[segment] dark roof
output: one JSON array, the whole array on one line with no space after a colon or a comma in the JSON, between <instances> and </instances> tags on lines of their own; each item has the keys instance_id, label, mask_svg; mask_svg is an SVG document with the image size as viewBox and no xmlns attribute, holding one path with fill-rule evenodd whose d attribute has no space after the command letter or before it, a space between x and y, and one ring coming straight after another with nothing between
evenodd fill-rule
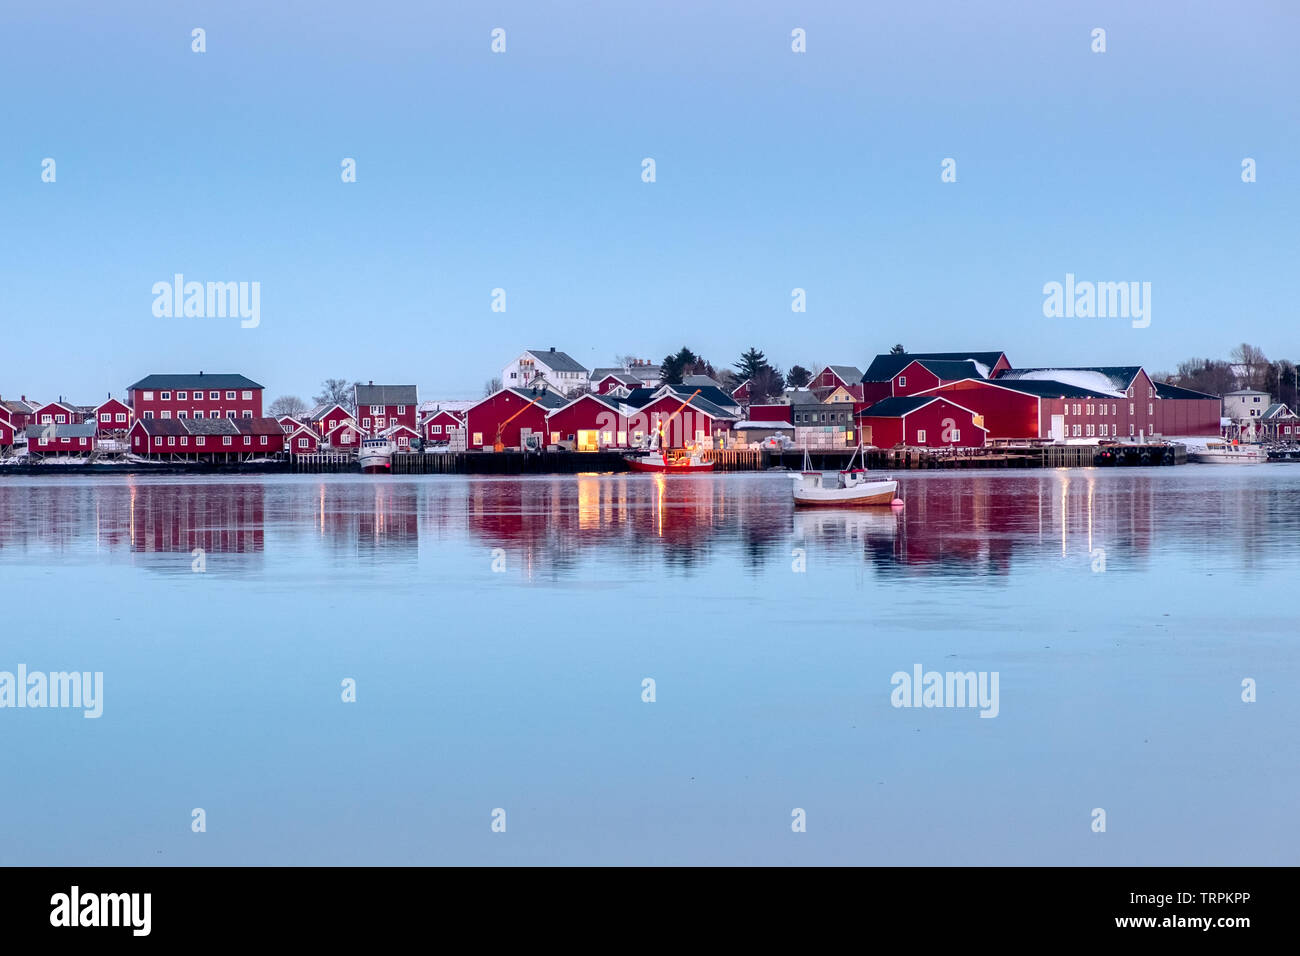
<instances>
[{"instance_id":1,"label":"dark roof","mask_svg":"<svg viewBox=\"0 0 1300 956\"><path fill-rule=\"evenodd\" d=\"M537 398L536 405L552 410L568 404L571 400L562 395L548 389L510 388L506 389L529 402Z\"/></svg>"},{"instance_id":2,"label":"dark roof","mask_svg":"<svg viewBox=\"0 0 1300 956\"><path fill-rule=\"evenodd\" d=\"M1 404L11 412L24 413L29 413L39 406L22 400L4 400Z\"/></svg>"},{"instance_id":3,"label":"dark roof","mask_svg":"<svg viewBox=\"0 0 1300 956\"><path fill-rule=\"evenodd\" d=\"M234 419L227 419L237 426L239 433L246 435L284 435L283 429L278 420L274 418L264 417L259 418L253 417L245 417Z\"/></svg>"},{"instance_id":4,"label":"dark roof","mask_svg":"<svg viewBox=\"0 0 1300 956\"><path fill-rule=\"evenodd\" d=\"M46 437L52 428L53 434L48 437L66 438L84 438L93 437L96 433L96 426L92 424L76 423L74 424L30 424L26 426L26 435L29 439Z\"/></svg>"},{"instance_id":5,"label":"dark roof","mask_svg":"<svg viewBox=\"0 0 1300 956\"><path fill-rule=\"evenodd\" d=\"M607 378L613 377L620 383L637 386L642 379L627 372L621 371L604 371L601 375L592 377L593 382L599 383Z\"/></svg>"},{"instance_id":6,"label":"dark roof","mask_svg":"<svg viewBox=\"0 0 1300 956\"><path fill-rule=\"evenodd\" d=\"M843 365L829 365L828 368L839 378L844 382L850 384L857 384L862 380L863 372L859 369L853 366Z\"/></svg>"},{"instance_id":7,"label":"dark roof","mask_svg":"<svg viewBox=\"0 0 1300 956\"><path fill-rule=\"evenodd\" d=\"M1026 379L1021 380L1000 378L989 380L991 384L1014 391L1042 398L1099 398L1115 400L1114 395L1052 380Z\"/></svg>"},{"instance_id":8,"label":"dark roof","mask_svg":"<svg viewBox=\"0 0 1300 956\"><path fill-rule=\"evenodd\" d=\"M182 435L190 433L186 425L190 420L147 418L137 419L136 425L143 427L147 434L151 436L170 436ZM225 421L225 419L205 419L202 421Z\"/></svg>"},{"instance_id":9,"label":"dark roof","mask_svg":"<svg viewBox=\"0 0 1300 956\"><path fill-rule=\"evenodd\" d=\"M1298 417L1289 408L1285 403L1274 403L1268 407L1261 417L1265 419L1280 418L1293 418Z\"/></svg>"},{"instance_id":10,"label":"dark roof","mask_svg":"<svg viewBox=\"0 0 1300 956\"><path fill-rule=\"evenodd\" d=\"M587 372L586 367L582 365L565 352L546 349L527 349L528 353L554 371L572 371Z\"/></svg>"},{"instance_id":11,"label":"dark roof","mask_svg":"<svg viewBox=\"0 0 1300 956\"><path fill-rule=\"evenodd\" d=\"M1162 382L1154 382L1157 397L1163 399L1208 399L1219 400L1218 396Z\"/></svg>"},{"instance_id":12,"label":"dark roof","mask_svg":"<svg viewBox=\"0 0 1300 956\"><path fill-rule=\"evenodd\" d=\"M417 405L417 388L413 385L363 385L357 384L355 388L355 400L358 407L370 405Z\"/></svg>"},{"instance_id":13,"label":"dark roof","mask_svg":"<svg viewBox=\"0 0 1300 956\"><path fill-rule=\"evenodd\" d=\"M958 362L976 361L992 369L1004 354L1000 351L982 351L978 352L939 352L888 354L878 354L860 380L877 382L890 380L913 360L953 361Z\"/></svg>"},{"instance_id":14,"label":"dark roof","mask_svg":"<svg viewBox=\"0 0 1300 956\"><path fill-rule=\"evenodd\" d=\"M1101 367L1059 367L1012 369L1000 373L997 380L1016 379L1026 375L1056 372L1090 372L1100 374L1109 380L1116 391L1124 392L1142 370L1140 366L1103 366Z\"/></svg>"},{"instance_id":15,"label":"dark roof","mask_svg":"<svg viewBox=\"0 0 1300 956\"><path fill-rule=\"evenodd\" d=\"M129 386L127 390L226 389L263 389L263 386L240 374L199 374L152 374Z\"/></svg>"},{"instance_id":16,"label":"dark roof","mask_svg":"<svg viewBox=\"0 0 1300 956\"><path fill-rule=\"evenodd\" d=\"M939 399L935 396L902 396L887 398L873 405L858 413L859 417L901 417Z\"/></svg>"},{"instance_id":17,"label":"dark roof","mask_svg":"<svg viewBox=\"0 0 1300 956\"><path fill-rule=\"evenodd\" d=\"M317 421L322 420L331 409L337 407L350 417L351 413L339 402L329 402L317 405L309 411L305 417L310 421Z\"/></svg>"},{"instance_id":18,"label":"dark roof","mask_svg":"<svg viewBox=\"0 0 1300 956\"><path fill-rule=\"evenodd\" d=\"M237 435L240 431L232 419L224 418L197 418L180 420L184 423L184 430L190 434L199 435Z\"/></svg>"},{"instance_id":19,"label":"dark roof","mask_svg":"<svg viewBox=\"0 0 1300 956\"><path fill-rule=\"evenodd\" d=\"M917 362L941 380L950 381L968 378L984 378L977 365L971 361L936 360L928 359L916 359Z\"/></svg>"},{"instance_id":20,"label":"dark roof","mask_svg":"<svg viewBox=\"0 0 1300 956\"><path fill-rule=\"evenodd\" d=\"M610 375L624 376L637 382L652 380L658 381L662 375L660 366L638 365L629 368L617 367L601 367L591 371L591 378L593 382L597 382Z\"/></svg>"},{"instance_id":21,"label":"dark roof","mask_svg":"<svg viewBox=\"0 0 1300 956\"><path fill-rule=\"evenodd\" d=\"M739 404L736 399L725 391L715 386L704 385L700 386L680 384L666 386L670 391L684 399L698 390L699 394L696 401L702 399L720 407L734 407Z\"/></svg>"}]
</instances>

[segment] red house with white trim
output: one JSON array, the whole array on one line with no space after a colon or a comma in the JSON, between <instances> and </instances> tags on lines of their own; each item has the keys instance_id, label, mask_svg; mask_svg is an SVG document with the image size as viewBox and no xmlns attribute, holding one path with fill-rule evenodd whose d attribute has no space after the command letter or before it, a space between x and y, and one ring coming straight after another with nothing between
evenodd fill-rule
<instances>
[{"instance_id":1,"label":"red house with white trim","mask_svg":"<svg viewBox=\"0 0 1300 956\"><path fill-rule=\"evenodd\" d=\"M863 399L862 371L855 366L839 365L828 365L815 375L806 387L810 389L826 388L833 390L838 387L842 387L859 401Z\"/></svg>"},{"instance_id":2,"label":"red house with white trim","mask_svg":"<svg viewBox=\"0 0 1300 956\"><path fill-rule=\"evenodd\" d=\"M187 419L260 418L263 414L263 386L239 374L157 374L149 375L128 387L128 401L138 419Z\"/></svg>"},{"instance_id":3,"label":"red house with white trim","mask_svg":"<svg viewBox=\"0 0 1300 956\"><path fill-rule=\"evenodd\" d=\"M326 443L332 448L342 450L358 449L360 441L360 433L355 423L351 418L340 420L325 436Z\"/></svg>"},{"instance_id":4,"label":"red house with white trim","mask_svg":"<svg viewBox=\"0 0 1300 956\"><path fill-rule=\"evenodd\" d=\"M883 353L876 356L862 377L862 401L873 403L892 395L914 394L940 384L942 379L950 381L966 378L992 378L1011 367L1005 353L1000 351L979 351L971 352ZM925 363L972 363L969 367L960 368L946 365L936 368L928 367L920 377L904 377L905 381L900 384L895 380L905 368L916 360Z\"/></svg>"},{"instance_id":5,"label":"red house with white trim","mask_svg":"<svg viewBox=\"0 0 1300 956\"><path fill-rule=\"evenodd\" d=\"M395 425L404 425L413 431L417 431L417 388L413 385L375 385L372 381L365 385L354 386L355 417L363 432L369 435L376 435Z\"/></svg>"},{"instance_id":6,"label":"red house with white trim","mask_svg":"<svg viewBox=\"0 0 1300 956\"><path fill-rule=\"evenodd\" d=\"M345 422L353 421L353 415L339 403L326 403L317 406L306 414L303 423L309 425L320 435L327 436L341 424Z\"/></svg>"},{"instance_id":7,"label":"red house with white trim","mask_svg":"<svg viewBox=\"0 0 1300 956\"><path fill-rule=\"evenodd\" d=\"M979 421L976 413L946 398L933 395L890 397L867 408L857 414L858 427L866 441L879 448L891 448L901 445L912 447L982 447L985 443L986 430Z\"/></svg>"},{"instance_id":8,"label":"red house with white trim","mask_svg":"<svg viewBox=\"0 0 1300 956\"><path fill-rule=\"evenodd\" d=\"M300 424L296 429L284 435L284 442L283 449L292 454L311 454L318 451L321 441L320 436L308 426Z\"/></svg>"},{"instance_id":9,"label":"red house with white trim","mask_svg":"<svg viewBox=\"0 0 1300 956\"><path fill-rule=\"evenodd\" d=\"M422 423L421 428L425 440L437 443L449 441L452 433L464 428L464 422L457 414L445 409L441 409L430 416Z\"/></svg>"},{"instance_id":10,"label":"red house with white trim","mask_svg":"<svg viewBox=\"0 0 1300 956\"><path fill-rule=\"evenodd\" d=\"M28 426L26 432L29 455L50 456L87 456L97 448L96 429L94 423L74 423L72 424L33 424Z\"/></svg>"},{"instance_id":11,"label":"red house with white trim","mask_svg":"<svg viewBox=\"0 0 1300 956\"><path fill-rule=\"evenodd\" d=\"M386 438L396 446L399 451L409 451L414 441L420 438L420 434L415 428L399 423L398 425L392 426L380 433L380 437Z\"/></svg>"},{"instance_id":12,"label":"red house with white trim","mask_svg":"<svg viewBox=\"0 0 1300 956\"><path fill-rule=\"evenodd\" d=\"M104 436L116 433L126 433L130 428L134 420L134 411L124 402L114 398L110 395L107 400L95 408L94 417L98 435Z\"/></svg>"},{"instance_id":13,"label":"red house with white trim","mask_svg":"<svg viewBox=\"0 0 1300 956\"><path fill-rule=\"evenodd\" d=\"M32 416L30 423L42 425L55 424L82 424L84 417L70 404L60 400L43 405L36 409Z\"/></svg>"},{"instance_id":14,"label":"red house with white trim","mask_svg":"<svg viewBox=\"0 0 1300 956\"><path fill-rule=\"evenodd\" d=\"M626 422L616 401L588 393L575 399L545 416L549 444L573 442L573 450L585 452L608 448L625 448L629 446Z\"/></svg>"},{"instance_id":15,"label":"red house with white trim","mask_svg":"<svg viewBox=\"0 0 1300 956\"><path fill-rule=\"evenodd\" d=\"M633 443L637 442L639 437L652 435L662 423L667 422L661 448L683 448L697 443L726 439L737 419L734 415L703 399L695 398L685 408L681 408L683 400L690 394L669 393L644 405L626 418L626 429Z\"/></svg>"},{"instance_id":16,"label":"red house with white trim","mask_svg":"<svg viewBox=\"0 0 1300 956\"><path fill-rule=\"evenodd\" d=\"M568 404L568 399L552 391L517 388L503 388L472 406L466 411L466 426L469 436L468 446L470 450L491 450L495 442L498 426L503 425L501 439L507 449L520 449L524 429L537 436L543 444L549 436L546 417L551 412Z\"/></svg>"}]
</instances>

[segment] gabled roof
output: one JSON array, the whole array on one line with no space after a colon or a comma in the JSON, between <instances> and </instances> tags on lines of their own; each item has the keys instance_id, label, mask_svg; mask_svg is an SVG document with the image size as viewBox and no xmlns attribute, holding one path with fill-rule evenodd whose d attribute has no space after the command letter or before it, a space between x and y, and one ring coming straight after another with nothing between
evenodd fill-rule
<instances>
[{"instance_id":1,"label":"gabled roof","mask_svg":"<svg viewBox=\"0 0 1300 956\"><path fill-rule=\"evenodd\" d=\"M314 438L318 441L322 440L321 435L314 429L304 424L300 424L299 427L285 434L286 439L292 439L296 437L301 433L307 433L310 437Z\"/></svg>"},{"instance_id":2,"label":"gabled roof","mask_svg":"<svg viewBox=\"0 0 1300 956\"><path fill-rule=\"evenodd\" d=\"M715 420L738 420L739 416L728 408L721 407L701 396L696 396L683 411L689 410L702 413ZM643 408L658 401L684 401L690 394L690 390L682 394L664 392L659 395L660 390L656 390L656 395L638 408Z\"/></svg>"},{"instance_id":3,"label":"gabled roof","mask_svg":"<svg viewBox=\"0 0 1300 956\"><path fill-rule=\"evenodd\" d=\"M617 413L621 413L620 403L616 400L607 395L602 395L594 393L585 393L548 412L548 417L563 411L580 402L587 400L594 401Z\"/></svg>"},{"instance_id":4,"label":"gabled roof","mask_svg":"<svg viewBox=\"0 0 1300 956\"><path fill-rule=\"evenodd\" d=\"M863 376L863 372L855 366L843 365L829 365L825 367L843 382L851 385L861 383Z\"/></svg>"},{"instance_id":5,"label":"gabled roof","mask_svg":"<svg viewBox=\"0 0 1300 956\"><path fill-rule=\"evenodd\" d=\"M915 359L914 361L933 374L941 380L948 381L970 378L985 378L980 366L973 361L965 361L930 359ZM904 366L899 372L904 371L908 366Z\"/></svg>"},{"instance_id":6,"label":"gabled roof","mask_svg":"<svg viewBox=\"0 0 1300 956\"><path fill-rule=\"evenodd\" d=\"M917 360L938 361L975 362L991 370L1006 353L999 351L978 351L976 352L934 352L887 354L878 354L861 377L861 381L881 382L890 380L912 361ZM980 376L984 377L987 373L980 371Z\"/></svg>"},{"instance_id":7,"label":"gabled roof","mask_svg":"<svg viewBox=\"0 0 1300 956\"><path fill-rule=\"evenodd\" d=\"M636 376L621 370L603 371L599 376L592 374L592 382L597 383L601 382L608 378L613 378L620 383L629 385L635 387L639 385L642 380Z\"/></svg>"},{"instance_id":8,"label":"gabled roof","mask_svg":"<svg viewBox=\"0 0 1300 956\"><path fill-rule=\"evenodd\" d=\"M587 372L587 368L564 352L547 349L527 349L526 353L551 370L560 371Z\"/></svg>"},{"instance_id":9,"label":"gabled roof","mask_svg":"<svg viewBox=\"0 0 1300 956\"><path fill-rule=\"evenodd\" d=\"M418 431L403 423L400 423L396 425L388 427L378 433L379 437L390 437L400 432L405 431L416 437L420 437Z\"/></svg>"},{"instance_id":10,"label":"gabled roof","mask_svg":"<svg viewBox=\"0 0 1300 956\"><path fill-rule=\"evenodd\" d=\"M937 396L902 396L886 398L859 412L858 417L902 417L915 411L935 401L939 400Z\"/></svg>"},{"instance_id":11,"label":"gabled roof","mask_svg":"<svg viewBox=\"0 0 1300 956\"><path fill-rule=\"evenodd\" d=\"M648 365L639 365L628 368L618 367L603 367L595 369L591 373L592 382L597 382L611 375L627 376L635 383L650 381L658 381L662 376L661 367Z\"/></svg>"},{"instance_id":12,"label":"gabled roof","mask_svg":"<svg viewBox=\"0 0 1300 956\"><path fill-rule=\"evenodd\" d=\"M263 386L240 374L210 374L206 373L190 374L180 374L165 373L149 375L132 385L128 386L128 390L223 389L263 389Z\"/></svg>"},{"instance_id":13,"label":"gabled roof","mask_svg":"<svg viewBox=\"0 0 1300 956\"><path fill-rule=\"evenodd\" d=\"M183 427L182 432L194 435L214 436L219 435L236 435L241 432L232 419L223 417L221 418L196 418L179 420Z\"/></svg>"},{"instance_id":14,"label":"gabled roof","mask_svg":"<svg viewBox=\"0 0 1300 956\"><path fill-rule=\"evenodd\" d=\"M177 436L191 433L187 430L186 423L200 421L217 423L227 421L227 419L198 419L190 420L147 418L137 418L132 430L142 428L148 436Z\"/></svg>"},{"instance_id":15,"label":"gabled roof","mask_svg":"<svg viewBox=\"0 0 1300 956\"><path fill-rule=\"evenodd\" d=\"M1100 392L1067 383L1049 380L1006 380L1000 377L995 379L974 378L961 380L947 384L959 384L968 381L1040 398L1116 398L1109 392ZM950 395L939 388L926 390L923 394Z\"/></svg>"},{"instance_id":16,"label":"gabled roof","mask_svg":"<svg viewBox=\"0 0 1300 956\"><path fill-rule=\"evenodd\" d=\"M277 419L265 417L260 418L250 417L227 419L234 423L241 434L248 435L283 435L283 430Z\"/></svg>"},{"instance_id":17,"label":"gabled roof","mask_svg":"<svg viewBox=\"0 0 1300 956\"><path fill-rule=\"evenodd\" d=\"M721 383L712 377L704 374L689 374L683 376L681 384L684 386L697 387L710 387L722 391Z\"/></svg>"},{"instance_id":18,"label":"gabled roof","mask_svg":"<svg viewBox=\"0 0 1300 956\"><path fill-rule=\"evenodd\" d=\"M509 392L527 402L537 399L534 406L547 410L553 410L564 406L569 403L569 399L549 389L531 389L519 387L521 388L503 388L475 403L471 408L475 408L498 397L505 392Z\"/></svg>"},{"instance_id":19,"label":"gabled roof","mask_svg":"<svg viewBox=\"0 0 1300 956\"><path fill-rule=\"evenodd\" d=\"M1218 396L1162 382L1153 382L1157 397L1163 399L1208 399L1219 400Z\"/></svg>"},{"instance_id":20,"label":"gabled roof","mask_svg":"<svg viewBox=\"0 0 1300 956\"><path fill-rule=\"evenodd\" d=\"M1265 419L1282 418L1293 418L1297 417L1295 413L1291 411L1285 403L1274 403L1265 410L1261 417Z\"/></svg>"},{"instance_id":21,"label":"gabled roof","mask_svg":"<svg viewBox=\"0 0 1300 956\"><path fill-rule=\"evenodd\" d=\"M425 416L421 421L421 424L427 423L443 416L447 416L461 423L464 417L462 413L452 409L442 408L433 411Z\"/></svg>"},{"instance_id":22,"label":"gabled roof","mask_svg":"<svg viewBox=\"0 0 1300 956\"><path fill-rule=\"evenodd\" d=\"M90 424L78 423L66 424L30 424L26 426L26 435L28 439L52 437L59 438L84 438L93 437L97 434L96 426Z\"/></svg>"},{"instance_id":23,"label":"gabled roof","mask_svg":"<svg viewBox=\"0 0 1300 956\"><path fill-rule=\"evenodd\" d=\"M702 399L720 407L735 407L739 404L733 397L717 386L703 385L689 385L684 384L667 385L661 386L657 391L661 392L670 391L684 399L696 391L700 392L696 400Z\"/></svg>"},{"instance_id":24,"label":"gabled roof","mask_svg":"<svg viewBox=\"0 0 1300 956\"><path fill-rule=\"evenodd\" d=\"M363 385L357 384L355 388L355 400L358 408L370 405L398 405L413 406L417 405L417 389L415 385Z\"/></svg>"},{"instance_id":25,"label":"gabled roof","mask_svg":"<svg viewBox=\"0 0 1300 956\"><path fill-rule=\"evenodd\" d=\"M0 402L9 412L21 414L29 413L39 407L39 403L28 402L23 400L11 400Z\"/></svg>"},{"instance_id":26,"label":"gabled roof","mask_svg":"<svg viewBox=\"0 0 1300 956\"><path fill-rule=\"evenodd\" d=\"M345 416L351 416L351 414L340 402L331 402L319 404L309 411L306 416L307 420L312 422L324 420L330 411L336 408L343 412Z\"/></svg>"},{"instance_id":27,"label":"gabled roof","mask_svg":"<svg viewBox=\"0 0 1300 956\"><path fill-rule=\"evenodd\" d=\"M1106 393L1111 397L1121 397L1143 369L1139 366L1106 366L1102 367L1069 367L1010 369L1003 372L997 377L997 381L1030 379L1064 382Z\"/></svg>"}]
</instances>

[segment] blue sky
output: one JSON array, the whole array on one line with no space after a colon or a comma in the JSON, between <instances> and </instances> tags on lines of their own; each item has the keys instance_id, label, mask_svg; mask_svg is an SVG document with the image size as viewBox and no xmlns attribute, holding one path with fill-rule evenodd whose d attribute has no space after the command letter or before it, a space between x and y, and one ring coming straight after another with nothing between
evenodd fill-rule
<instances>
[{"instance_id":1,"label":"blue sky","mask_svg":"<svg viewBox=\"0 0 1300 956\"><path fill-rule=\"evenodd\" d=\"M791 2L481 3L186 2L170 0L111 10L100 2L6 5L0 15L5 147L0 153L1 394L91 401L152 371L243 371L278 394L310 396L324 376L418 383L422 397L472 397L520 348L558 346L592 367L629 353L657 360L684 344L722 364L754 344L779 364L860 363L897 341L914 350L1006 348L1014 364L1143 364L1155 372L1249 339L1273 357L1300 357L1293 291L1297 245L1297 10L1292 3ZM1082 279L1152 283L1152 325L1136 330L1124 319L1044 319L1042 285L1070 271ZM250 330L227 318L155 318L151 286L179 272L191 280L261 282L261 326ZM1258 161L1258 183L1240 182L1242 157ZM340 182L342 158L357 159L358 183ZM793 287L807 289L808 313L790 312ZM507 53L489 52L492 28L507 30ZM807 30L807 54L790 52L792 28ZM207 53L190 52L192 28L207 30ZM1107 29L1107 53L1090 51L1092 28ZM958 182L940 183L943 158L956 159ZM642 158L657 160L657 183L640 181ZM508 312L490 311L494 287L507 289ZM43 158L56 159L57 182L41 183Z\"/></svg>"}]
</instances>

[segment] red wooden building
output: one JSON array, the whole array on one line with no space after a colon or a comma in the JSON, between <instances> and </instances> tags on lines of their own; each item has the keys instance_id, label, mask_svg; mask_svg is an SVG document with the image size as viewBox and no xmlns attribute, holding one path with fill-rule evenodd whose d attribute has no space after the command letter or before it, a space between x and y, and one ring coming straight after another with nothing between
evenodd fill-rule
<instances>
[{"instance_id":1,"label":"red wooden building","mask_svg":"<svg viewBox=\"0 0 1300 956\"><path fill-rule=\"evenodd\" d=\"M859 401L863 399L862 371L855 366L839 365L829 365L820 370L806 386L811 389L819 389L823 388L833 390L838 387L842 387Z\"/></svg>"},{"instance_id":2,"label":"red wooden building","mask_svg":"<svg viewBox=\"0 0 1300 956\"><path fill-rule=\"evenodd\" d=\"M74 424L33 424L28 426L26 432L29 455L48 456L87 456L96 449L96 426L92 423L76 423Z\"/></svg>"},{"instance_id":3,"label":"red wooden building","mask_svg":"<svg viewBox=\"0 0 1300 956\"><path fill-rule=\"evenodd\" d=\"M428 417L421 425L421 430L426 441L438 443L449 441L453 433L464 428L464 422L462 418L453 412L442 408Z\"/></svg>"},{"instance_id":4,"label":"red wooden building","mask_svg":"<svg viewBox=\"0 0 1300 956\"><path fill-rule=\"evenodd\" d=\"M283 449L293 454L310 454L318 451L322 438L310 427L300 424L296 429L284 435L283 444Z\"/></svg>"},{"instance_id":5,"label":"red wooden building","mask_svg":"<svg viewBox=\"0 0 1300 956\"><path fill-rule=\"evenodd\" d=\"M31 418L31 423L43 425L54 424L83 424L84 418L72 404L60 400L42 405L36 409Z\"/></svg>"},{"instance_id":6,"label":"red wooden building","mask_svg":"<svg viewBox=\"0 0 1300 956\"><path fill-rule=\"evenodd\" d=\"M592 382L592 390L597 394L604 395L617 388L625 388L629 390L641 387L641 380L631 374L622 372L611 372Z\"/></svg>"},{"instance_id":7,"label":"red wooden building","mask_svg":"<svg viewBox=\"0 0 1300 956\"><path fill-rule=\"evenodd\" d=\"M380 437L386 438L394 444L401 451L409 450L414 442L420 438L420 433L414 428L400 423L386 429L380 433Z\"/></svg>"},{"instance_id":8,"label":"red wooden building","mask_svg":"<svg viewBox=\"0 0 1300 956\"><path fill-rule=\"evenodd\" d=\"M986 431L979 421L977 413L946 398L935 396L899 396L885 399L861 411L857 416L858 426L864 441L881 448L890 448L900 445L911 447L982 447L985 443Z\"/></svg>"},{"instance_id":9,"label":"red wooden building","mask_svg":"<svg viewBox=\"0 0 1300 956\"><path fill-rule=\"evenodd\" d=\"M320 435L327 436L341 424L345 422L353 421L353 415L339 403L326 403L317 406L307 413L303 423L309 425Z\"/></svg>"},{"instance_id":10,"label":"red wooden building","mask_svg":"<svg viewBox=\"0 0 1300 956\"><path fill-rule=\"evenodd\" d=\"M284 451L285 435L278 421L272 418L254 417L250 418L137 419L128 436L129 448L134 454L152 457L174 457L213 461L244 460L267 457Z\"/></svg>"},{"instance_id":11,"label":"red wooden building","mask_svg":"<svg viewBox=\"0 0 1300 956\"><path fill-rule=\"evenodd\" d=\"M504 424L501 435L502 442L509 449L519 449L525 429L543 443L548 439L546 416L551 412L567 404L567 399L551 391L504 388L470 407L466 413L466 427L469 434L468 446L470 450L491 450L496 438L498 426Z\"/></svg>"},{"instance_id":12,"label":"red wooden building","mask_svg":"<svg viewBox=\"0 0 1300 956\"><path fill-rule=\"evenodd\" d=\"M327 444L335 449L345 450L358 448L360 440L360 434L356 425L350 417L339 421L324 437Z\"/></svg>"},{"instance_id":13,"label":"red wooden building","mask_svg":"<svg viewBox=\"0 0 1300 956\"><path fill-rule=\"evenodd\" d=\"M94 418L98 434L102 436L128 432L134 420L134 413L130 406L124 402L114 398L110 395L108 399L95 408Z\"/></svg>"},{"instance_id":14,"label":"red wooden building","mask_svg":"<svg viewBox=\"0 0 1300 956\"><path fill-rule=\"evenodd\" d=\"M240 374L158 374L150 375L128 387L128 401L137 419L198 419L261 418L263 414L263 387Z\"/></svg>"},{"instance_id":15,"label":"red wooden building","mask_svg":"<svg viewBox=\"0 0 1300 956\"><path fill-rule=\"evenodd\" d=\"M549 444L570 443L575 451L597 451L606 448L629 448L626 419L621 413L617 401L590 394L584 395L549 413L545 419Z\"/></svg>"},{"instance_id":16,"label":"red wooden building","mask_svg":"<svg viewBox=\"0 0 1300 956\"><path fill-rule=\"evenodd\" d=\"M28 401L24 395L20 399L0 401L0 407L8 412L8 418L15 433L25 434L26 426L34 422L33 416L40 403L34 400Z\"/></svg>"},{"instance_id":17,"label":"red wooden building","mask_svg":"<svg viewBox=\"0 0 1300 956\"><path fill-rule=\"evenodd\" d=\"M1011 367L1005 353L1000 351L964 352L888 353L876 355L863 376L861 397L865 402L872 403L892 395L913 394L939 384L941 379L946 377L950 381L969 377L990 378ZM896 380L906 367L916 361L931 363L973 363L966 369L945 365L926 368L919 378L904 375L905 381L900 385Z\"/></svg>"},{"instance_id":18,"label":"red wooden building","mask_svg":"<svg viewBox=\"0 0 1300 956\"><path fill-rule=\"evenodd\" d=\"M750 406L748 419L755 422L766 421L789 424L793 423L792 413L793 405L787 404L755 405Z\"/></svg>"},{"instance_id":19,"label":"red wooden building","mask_svg":"<svg viewBox=\"0 0 1300 956\"><path fill-rule=\"evenodd\" d=\"M12 413L4 404L0 404L0 451L7 451L11 449L14 443L15 431L12 421Z\"/></svg>"},{"instance_id":20,"label":"red wooden building","mask_svg":"<svg viewBox=\"0 0 1300 956\"><path fill-rule=\"evenodd\" d=\"M365 435L376 435L395 425L404 425L413 431L417 431L417 390L415 385L375 385L372 381L365 385L355 385L354 392L356 419Z\"/></svg>"},{"instance_id":21,"label":"red wooden building","mask_svg":"<svg viewBox=\"0 0 1300 956\"><path fill-rule=\"evenodd\" d=\"M669 393L642 406L626 418L626 430L634 445L641 436L648 437L657 431L661 423L667 422L661 446L669 448L681 448L710 440L725 441L737 419L734 414L704 399L696 397L684 408L680 407L690 393L681 394Z\"/></svg>"}]
</instances>

